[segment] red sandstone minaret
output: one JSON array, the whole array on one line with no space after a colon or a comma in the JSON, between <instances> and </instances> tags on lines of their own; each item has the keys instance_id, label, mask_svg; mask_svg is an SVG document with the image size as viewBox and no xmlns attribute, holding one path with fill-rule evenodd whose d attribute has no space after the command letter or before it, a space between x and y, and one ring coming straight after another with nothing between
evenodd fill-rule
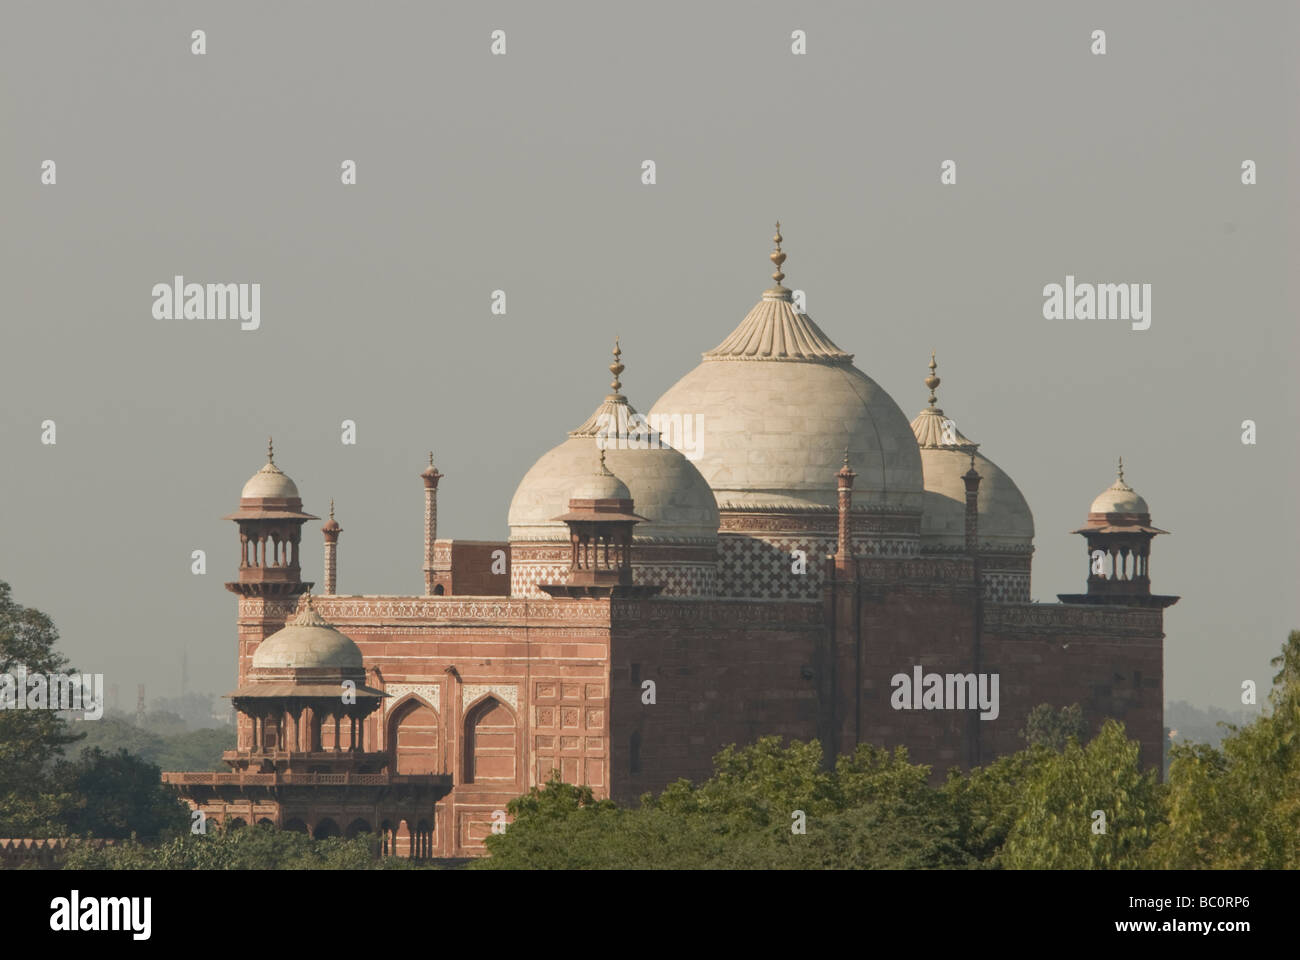
<instances>
[{"instance_id":1,"label":"red sandstone minaret","mask_svg":"<svg viewBox=\"0 0 1300 960\"><path fill-rule=\"evenodd\" d=\"M1165 607L1177 602L1177 596L1159 596L1151 594L1149 571L1151 542L1155 536L1169 533L1152 525L1148 504L1124 480L1123 460L1119 458L1116 481L1093 501L1084 527L1071 531L1086 537L1089 571L1086 595L1058 595L1062 602Z\"/></svg>"},{"instance_id":2,"label":"red sandstone minaret","mask_svg":"<svg viewBox=\"0 0 1300 960\"><path fill-rule=\"evenodd\" d=\"M297 487L274 463L272 443L268 439L268 461L248 482L242 490L239 509L225 518L238 522L241 542L241 561L237 581L225 583L227 589L242 596L273 597L294 596L309 590L312 584L301 580L299 549L303 522L319 518L304 512Z\"/></svg>"},{"instance_id":3,"label":"red sandstone minaret","mask_svg":"<svg viewBox=\"0 0 1300 960\"><path fill-rule=\"evenodd\" d=\"M331 498L329 518L321 529L324 535L324 595L332 595L336 593L337 581L337 547L339 534L343 531L341 527L335 519L334 512L334 502Z\"/></svg>"},{"instance_id":4,"label":"red sandstone minaret","mask_svg":"<svg viewBox=\"0 0 1300 960\"><path fill-rule=\"evenodd\" d=\"M837 579L855 579L856 565L853 554L851 514L852 500L852 489L856 473L850 468L848 452L846 447L842 466L836 475L837 479L838 526L837 549L834 567Z\"/></svg>"},{"instance_id":5,"label":"red sandstone minaret","mask_svg":"<svg viewBox=\"0 0 1300 960\"><path fill-rule=\"evenodd\" d=\"M429 452L429 466L421 474L425 490L425 528L424 561L425 595L432 595L434 591L434 551L437 529L437 489L439 480L444 476L434 465L432 452Z\"/></svg>"}]
</instances>

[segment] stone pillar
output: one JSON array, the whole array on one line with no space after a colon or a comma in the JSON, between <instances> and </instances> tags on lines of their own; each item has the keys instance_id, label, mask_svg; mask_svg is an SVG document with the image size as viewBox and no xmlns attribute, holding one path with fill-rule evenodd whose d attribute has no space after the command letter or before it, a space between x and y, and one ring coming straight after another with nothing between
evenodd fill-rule
<instances>
[{"instance_id":1,"label":"stone pillar","mask_svg":"<svg viewBox=\"0 0 1300 960\"><path fill-rule=\"evenodd\" d=\"M434 547L437 531L437 492L438 482L443 476L433 464L433 456L430 452L428 468L421 473L425 491L425 534L424 557L425 595L432 595L434 586Z\"/></svg>"},{"instance_id":2,"label":"stone pillar","mask_svg":"<svg viewBox=\"0 0 1300 960\"><path fill-rule=\"evenodd\" d=\"M837 475L837 494L838 516L837 550L835 560L835 571L838 579L855 579L856 568L853 550L851 522L852 488L856 473L850 469L846 449L843 464Z\"/></svg>"},{"instance_id":3,"label":"stone pillar","mask_svg":"<svg viewBox=\"0 0 1300 960\"><path fill-rule=\"evenodd\" d=\"M331 499L329 521L321 528L324 535L324 595L336 595L337 587L337 548L339 535L343 530L334 517L334 503Z\"/></svg>"},{"instance_id":4,"label":"stone pillar","mask_svg":"<svg viewBox=\"0 0 1300 960\"><path fill-rule=\"evenodd\" d=\"M974 466L974 456L972 453L970 469L963 475L963 481L965 485L965 550L968 555L975 556L978 552L978 491L981 479Z\"/></svg>"}]
</instances>

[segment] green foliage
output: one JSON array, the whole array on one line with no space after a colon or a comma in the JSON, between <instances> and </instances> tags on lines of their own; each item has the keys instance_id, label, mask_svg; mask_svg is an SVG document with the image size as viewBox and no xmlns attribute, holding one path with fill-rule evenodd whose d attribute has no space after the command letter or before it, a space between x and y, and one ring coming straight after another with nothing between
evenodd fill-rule
<instances>
[{"instance_id":1,"label":"green foliage","mask_svg":"<svg viewBox=\"0 0 1300 960\"><path fill-rule=\"evenodd\" d=\"M638 809L621 809L608 800L594 801L590 789L561 783L557 776L509 805L514 821L505 833L487 838L491 858L474 863L474 869L809 869L964 867L973 862L960 843L958 822L927 782L929 768L909 763L905 750L889 751L864 745L830 771L823 768L821 744L796 742L783 746L780 738L768 737L742 749L727 747L716 756L714 776L696 787L685 780L673 784L657 797L646 796ZM794 824L803 824L804 832L794 833Z\"/></svg>"},{"instance_id":2,"label":"green foliage","mask_svg":"<svg viewBox=\"0 0 1300 960\"><path fill-rule=\"evenodd\" d=\"M1050 753L1034 764L1024 781L1021 808L1008 834L1000 859L1006 867L1036 869L1082 869L1133 868L1142 866L1161 818L1160 795L1153 772L1142 772L1139 765L1139 743L1126 739L1123 725L1108 719L1095 739L1084 748L1072 739L1061 753ZM1104 833L1095 831L1095 810L1104 813Z\"/></svg>"},{"instance_id":3,"label":"green foliage","mask_svg":"<svg viewBox=\"0 0 1300 960\"><path fill-rule=\"evenodd\" d=\"M303 834L260 825L225 831L215 830L206 835L182 834L152 847L134 840L97 850L86 847L74 848L67 857L64 869L121 870L247 870L253 869L312 870L410 869L416 866L406 859L377 857L377 838L366 834L350 840L339 838L314 840Z\"/></svg>"},{"instance_id":4,"label":"green foliage","mask_svg":"<svg viewBox=\"0 0 1300 960\"><path fill-rule=\"evenodd\" d=\"M1155 864L1169 868L1264 869L1300 869L1300 631L1292 631L1281 655L1271 662L1279 669L1269 698L1273 712L1242 728L1230 727L1219 748L1204 744L1177 745L1172 748L1168 794L1168 821L1155 848Z\"/></svg>"},{"instance_id":5,"label":"green foliage","mask_svg":"<svg viewBox=\"0 0 1300 960\"><path fill-rule=\"evenodd\" d=\"M159 768L122 750L110 755L96 748L84 749L78 761L59 763L55 776L75 799L63 812L61 818L69 834L107 839L124 839L134 836L154 840L167 833L186 829L190 821L189 808L161 781Z\"/></svg>"},{"instance_id":6,"label":"green foliage","mask_svg":"<svg viewBox=\"0 0 1300 960\"><path fill-rule=\"evenodd\" d=\"M1058 712L1049 704L1043 703L1034 708L1027 719L1026 726L1019 734L1032 746L1043 746L1058 752L1064 749L1071 739L1083 742L1087 733L1087 724L1080 706L1075 704L1063 708Z\"/></svg>"},{"instance_id":7,"label":"green foliage","mask_svg":"<svg viewBox=\"0 0 1300 960\"><path fill-rule=\"evenodd\" d=\"M61 835L60 812L74 799L58 787L51 775L49 761L77 737L69 734L65 721L53 710L0 710L0 836ZM69 671L67 660L53 649L59 635L49 617L39 611L21 606L12 600L10 584L0 580L0 673L14 674L20 665L29 672L55 674Z\"/></svg>"}]
</instances>

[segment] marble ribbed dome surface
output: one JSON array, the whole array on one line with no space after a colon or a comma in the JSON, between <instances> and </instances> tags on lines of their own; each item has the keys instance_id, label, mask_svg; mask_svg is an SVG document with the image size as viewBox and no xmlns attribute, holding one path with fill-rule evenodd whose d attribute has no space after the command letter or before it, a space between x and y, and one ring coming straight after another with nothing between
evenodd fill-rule
<instances>
[{"instance_id":1,"label":"marble ribbed dome surface","mask_svg":"<svg viewBox=\"0 0 1300 960\"><path fill-rule=\"evenodd\" d=\"M965 487L962 477L971 466L971 452L954 447L944 448L921 448L921 455L925 480L924 511L921 528L923 541L958 547L965 544ZM977 500L979 542L984 546L1030 546L1034 533L1033 517L1028 504L1011 478L989 459L976 452L973 465L981 477Z\"/></svg>"},{"instance_id":2,"label":"marble ribbed dome surface","mask_svg":"<svg viewBox=\"0 0 1300 960\"><path fill-rule=\"evenodd\" d=\"M589 476L586 480L579 483L570 493L571 499L588 500L611 499L631 499L631 493L625 484L615 475L609 472L602 461L601 470Z\"/></svg>"},{"instance_id":3,"label":"marble ribbed dome surface","mask_svg":"<svg viewBox=\"0 0 1300 960\"><path fill-rule=\"evenodd\" d=\"M880 507L921 511L922 468L916 442L903 412L879 385L851 364L852 356L839 349L807 316L794 311L789 289L770 289L739 327L655 403L651 414L704 417L697 464L722 508L783 509L834 508L837 502L836 475L847 447L852 468L858 473L854 494L855 507Z\"/></svg>"},{"instance_id":4,"label":"marble ribbed dome surface","mask_svg":"<svg viewBox=\"0 0 1300 960\"><path fill-rule=\"evenodd\" d=\"M308 602L294 620L261 643L254 654L252 664L253 670L324 668L363 669L362 652L351 639L337 630L321 617Z\"/></svg>"},{"instance_id":5,"label":"marble ribbed dome surface","mask_svg":"<svg viewBox=\"0 0 1300 960\"><path fill-rule=\"evenodd\" d=\"M1120 476L1094 500L1090 508L1090 513L1103 514L1113 513L1120 514L1150 514L1147 502L1124 481L1121 472Z\"/></svg>"},{"instance_id":6,"label":"marble ribbed dome surface","mask_svg":"<svg viewBox=\"0 0 1300 960\"><path fill-rule=\"evenodd\" d=\"M711 489L694 465L679 451L652 443L649 449L619 449L630 439L612 435L607 439L606 462L620 484L633 501L635 512L647 519L636 526L636 541L716 542L719 523L717 507ZM568 511L568 500L594 481L599 452L592 418L563 442L539 458L521 480L510 505L508 517L511 541L568 540L567 525L552 519ZM617 419L636 415L621 395L608 398L597 413L604 409Z\"/></svg>"},{"instance_id":7,"label":"marble ribbed dome surface","mask_svg":"<svg viewBox=\"0 0 1300 960\"><path fill-rule=\"evenodd\" d=\"M273 452L268 446L268 462L247 481L241 493L241 499L264 498L299 498L299 492L295 483L273 463Z\"/></svg>"},{"instance_id":8,"label":"marble ribbed dome surface","mask_svg":"<svg viewBox=\"0 0 1300 960\"><path fill-rule=\"evenodd\" d=\"M981 546L1002 547L1031 546L1034 533L1032 513L1022 494L1010 477L988 458L978 453L979 446L961 433L955 422L938 407L935 391L942 381L936 374L937 364L932 352L929 376L923 381L930 390L929 406L921 411L911 423L911 430L919 447L924 471L925 503L922 525L922 540L945 546L965 547L965 484L962 476L973 466L981 478L977 497L978 535Z\"/></svg>"}]
</instances>

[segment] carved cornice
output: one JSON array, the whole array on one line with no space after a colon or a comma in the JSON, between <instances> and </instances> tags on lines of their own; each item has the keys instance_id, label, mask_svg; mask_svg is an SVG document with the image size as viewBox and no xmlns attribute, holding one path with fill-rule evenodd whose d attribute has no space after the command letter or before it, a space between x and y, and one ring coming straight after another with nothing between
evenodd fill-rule
<instances>
[{"instance_id":1,"label":"carved cornice","mask_svg":"<svg viewBox=\"0 0 1300 960\"><path fill-rule=\"evenodd\" d=\"M1129 608L1100 607L1064 604L995 604L985 607L984 624L987 630L1015 633L1060 634L1096 634L1121 637L1163 638L1163 619L1161 610Z\"/></svg>"}]
</instances>

